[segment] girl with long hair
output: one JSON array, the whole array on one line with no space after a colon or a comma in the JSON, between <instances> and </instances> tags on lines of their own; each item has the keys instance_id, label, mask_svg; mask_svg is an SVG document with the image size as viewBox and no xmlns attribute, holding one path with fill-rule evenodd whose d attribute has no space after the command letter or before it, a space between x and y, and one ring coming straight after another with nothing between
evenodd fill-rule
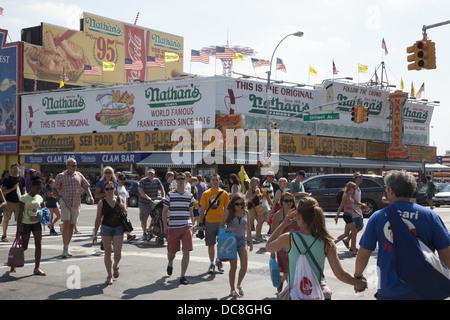
<instances>
[{"instance_id":1,"label":"girl with long hair","mask_svg":"<svg viewBox=\"0 0 450 320\"><path fill-rule=\"evenodd\" d=\"M317 269L315 265L310 259L309 254L307 257L312 269L316 275L319 282L324 283L323 270L325 263L325 257L327 258L330 266L335 276L341 281L353 286L358 290L366 287L366 282L362 279L357 279L343 269L337 254L336 246L334 242L334 238L326 228L325 217L322 209L318 204L317 200L311 197L305 197L299 200L297 209L291 209L282 222L273 233L266 244L266 250L270 252L276 252L286 247L288 251L289 267L289 274L288 281L291 286L294 280L296 263L300 254L297 245L303 253L307 250L300 239L302 236L310 249L311 254L314 256L321 270ZM282 232L291 222L294 217L299 225L299 231L293 231L283 234ZM324 291L325 296L328 293ZM293 241L291 244L291 236ZM291 245L295 242L296 245Z\"/></svg>"},{"instance_id":2,"label":"girl with long hair","mask_svg":"<svg viewBox=\"0 0 450 320\"><path fill-rule=\"evenodd\" d=\"M241 285L246 273L248 263L247 242L248 240L248 246L251 252L253 249L253 244L252 240L250 219L248 219L248 212L246 209L246 204L244 196L241 192L233 195L224 213L220 226L220 228L225 228L225 224L227 227L227 232L236 232L237 250L240 262L240 269L239 271L237 284L235 287L235 279L237 267L237 260L233 258L230 261L229 281L230 285L230 296L233 298L242 297L244 294Z\"/></svg>"}]
</instances>

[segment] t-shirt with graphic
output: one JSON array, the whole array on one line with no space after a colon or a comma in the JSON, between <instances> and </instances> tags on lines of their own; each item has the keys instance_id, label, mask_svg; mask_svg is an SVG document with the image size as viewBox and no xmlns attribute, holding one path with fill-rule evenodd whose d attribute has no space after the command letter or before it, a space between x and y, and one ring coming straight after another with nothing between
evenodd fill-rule
<instances>
[{"instance_id":1,"label":"t-shirt with graphic","mask_svg":"<svg viewBox=\"0 0 450 320\"><path fill-rule=\"evenodd\" d=\"M394 268L393 237L389 222L384 208L374 213L369 220L360 241L360 246L365 249L372 251L378 246L377 268L378 270L379 284L378 293L387 297L393 297L405 294L413 290L411 288L399 280L395 274ZM397 201L393 203L397 209L398 214L399 214L412 233L416 235L420 240L432 250L441 250L450 246L450 235L446 227L441 219L436 213L429 209L408 201Z\"/></svg>"},{"instance_id":2,"label":"t-shirt with graphic","mask_svg":"<svg viewBox=\"0 0 450 320\"><path fill-rule=\"evenodd\" d=\"M38 194L33 197L28 194L24 194L20 199L20 201L24 203L24 209L22 221L23 224L32 224L39 223L38 215L38 211L43 201L43 198Z\"/></svg>"},{"instance_id":3,"label":"t-shirt with graphic","mask_svg":"<svg viewBox=\"0 0 450 320\"><path fill-rule=\"evenodd\" d=\"M203 194L200 201L200 205L205 207L205 213L208 208L217 196L220 191L224 191L222 193L216 201L210 208L206 215L205 222L212 223L221 222L225 209L230 201L229 196L227 192L220 188L218 190L214 190L210 189L206 190Z\"/></svg>"}]
</instances>

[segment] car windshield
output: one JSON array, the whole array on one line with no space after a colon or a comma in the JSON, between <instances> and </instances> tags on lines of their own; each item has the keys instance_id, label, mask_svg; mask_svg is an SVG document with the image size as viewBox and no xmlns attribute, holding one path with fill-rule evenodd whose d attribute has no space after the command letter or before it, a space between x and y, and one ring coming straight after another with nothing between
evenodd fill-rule
<instances>
[{"instance_id":1,"label":"car windshield","mask_svg":"<svg viewBox=\"0 0 450 320\"><path fill-rule=\"evenodd\" d=\"M443 189L442 188L441 192L450 192L450 185L448 185Z\"/></svg>"}]
</instances>

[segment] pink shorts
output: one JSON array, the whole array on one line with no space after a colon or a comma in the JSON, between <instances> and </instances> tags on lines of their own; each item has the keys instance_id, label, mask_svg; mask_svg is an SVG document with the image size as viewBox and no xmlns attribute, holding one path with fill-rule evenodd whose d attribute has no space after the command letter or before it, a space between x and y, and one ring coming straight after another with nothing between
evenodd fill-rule
<instances>
[{"instance_id":1,"label":"pink shorts","mask_svg":"<svg viewBox=\"0 0 450 320\"><path fill-rule=\"evenodd\" d=\"M168 252L174 254L180 250L180 243L181 241L183 251L192 251L193 249L192 233L192 229L191 225L186 227L168 229L168 242L167 246Z\"/></svg>"}]
</instances>

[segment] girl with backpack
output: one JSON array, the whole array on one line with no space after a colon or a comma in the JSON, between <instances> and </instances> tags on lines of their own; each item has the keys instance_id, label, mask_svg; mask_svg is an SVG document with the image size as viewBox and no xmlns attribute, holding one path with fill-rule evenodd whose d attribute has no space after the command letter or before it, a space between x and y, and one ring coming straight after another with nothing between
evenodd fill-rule
<instances>
[{"instance_id":1,"label":"girl with backpack","mask_svg":"<svg viewBox=\"0 0 450 320\"><path fill-rule=\"evenodd\" d=\"M343 269L338 257L336 247L333 237L326 228L324 212L313 197L304 197L299 201L297 209L293 209L288 213L283 221L272 234L266 245L266 250L270 252L276 252L284 248L288 249L289 269L289 275L288 279L289 283L288 290L293 290L292 286L295 275L296 263L300 256L308 251L306 257L318 281L322 283L323 288L324 280L323 270L325 263L325 257L327 258L330 266L335 276L341 281L350 285L353 285L358 292L364 290L367 282L363 279L357 279ZM292 221L292 219L296 219L300 230L282 234L282 232ZM304 240L307 248L303 243Z\"/></svg>"}]
</instances>

